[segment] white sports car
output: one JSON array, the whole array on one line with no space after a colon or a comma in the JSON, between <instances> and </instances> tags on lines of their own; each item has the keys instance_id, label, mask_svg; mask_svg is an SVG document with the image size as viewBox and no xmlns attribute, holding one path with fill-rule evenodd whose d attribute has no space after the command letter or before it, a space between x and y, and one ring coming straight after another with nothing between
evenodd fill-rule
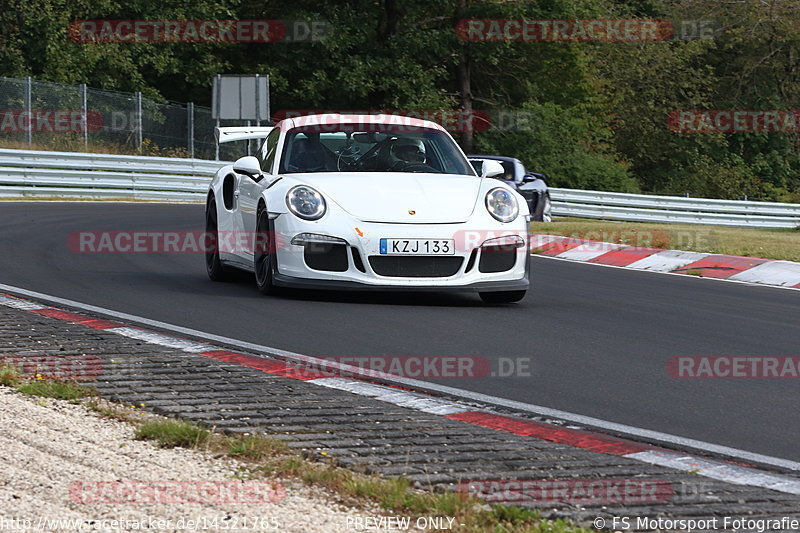
<instances>
[{"instance_id":1,"label":"white sports car","mask_svg":"<svg viewBox=\"0 0 800 533\"><path fill-rule=\"evenodd\" d=\"M438 123L391 115L349 115L327 114L284 119L271 128L216 128L217 142L266 138L255 156L245 156L219 170L209 188L206 211L206 229L212 238L206 257L208 276L215 281L225 280L231 267L254 272L259 291L270 294L283 287L344 290L353 289L477 292L486 303L518 302L528 289L528 229L530 217L526 201L513 188L493 177L503 175L503 167L496 161L486 162L479 177L452 137Z\"/></svg>"}]
</instances>

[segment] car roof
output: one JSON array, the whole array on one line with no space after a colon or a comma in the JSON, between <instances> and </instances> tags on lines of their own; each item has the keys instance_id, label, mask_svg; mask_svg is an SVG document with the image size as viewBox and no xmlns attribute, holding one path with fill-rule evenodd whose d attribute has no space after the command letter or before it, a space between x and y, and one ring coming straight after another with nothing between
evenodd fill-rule
<instances>
[{"instance_id":1,"label":"car roof","mask_svg":"<svg viewBox=\"0 0 800 533\"><path fill-rule=\"evenodd\" d=\"M284 131L298 127L311 126L318 126L338 124L367 125L396 125L429 129L440 131L446 131L442 126L434 122L413 117L389 114L356 114L325 113L287 118L275 125Z\"/></svg>"}]
</instances>

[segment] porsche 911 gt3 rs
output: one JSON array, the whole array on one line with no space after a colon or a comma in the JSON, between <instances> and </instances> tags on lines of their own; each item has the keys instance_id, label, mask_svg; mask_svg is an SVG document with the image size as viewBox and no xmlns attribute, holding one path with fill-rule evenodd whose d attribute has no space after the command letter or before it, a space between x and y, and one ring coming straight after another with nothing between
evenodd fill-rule
<instances>
[{"instance_id":1,"label":"porsche 911 gt3 rs","mask_svg":"<svg viewBox=\"0 0 800 533\"><path fill-rule=\"evenodd\" d=\"M528 225L530 218L527 202L512 187L494 177L504 174L501 164L495 161L486 162L479 176L451 136L438 123L391 115L348 115L330 114L288 118L269 128L216 128L218 143L246 139L265 139L255 156L245 156L219 170L210 185L206 207L206 229L220 244L226 234L235 234L243 246L211 246L205 257L209 277L216 282L227 278L231 268L253 271L259 291L268 294L284 288L477 292L486 303L504 303L522 300L528 287Z\"/></svg>"}]
</instances>

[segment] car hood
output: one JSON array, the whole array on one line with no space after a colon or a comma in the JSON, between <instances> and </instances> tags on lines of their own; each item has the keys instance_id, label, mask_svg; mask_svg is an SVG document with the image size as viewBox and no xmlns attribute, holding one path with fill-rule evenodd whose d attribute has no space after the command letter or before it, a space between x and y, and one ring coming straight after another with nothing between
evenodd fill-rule
<instances>
[{"instance_id":1,"label":"car hood","mask_svg":"<svg viewBox=\"0 0 800 533\"><path fill-rule=\"evenodd\" d=\"M468 220L474 209L481 184L481 177L426 173L382 173L313 173L295 174L291 177L316 189L324 195L327 201L332 201L361 221L391 223L458 223Z\"/></svg>"}]
</instances>

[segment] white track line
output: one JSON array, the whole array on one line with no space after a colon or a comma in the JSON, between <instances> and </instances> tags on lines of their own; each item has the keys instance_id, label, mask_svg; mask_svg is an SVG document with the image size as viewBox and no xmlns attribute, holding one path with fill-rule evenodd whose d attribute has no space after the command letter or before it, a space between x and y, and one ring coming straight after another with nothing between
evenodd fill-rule
<instances>
[{"instance_id":1,"label":"white track line","mask_svg":"<svg viewBox=\"0 0 800 533\"><path fill-rule=\"evenodd\" d=\"M211 346L207 344L160 334L136 328L124 327L106 329L110 331L126 337L150 343L172 348L191 353L199 353L212 350Z\"/></svg>"},{"instance_id":2,"label":"white track line","mask_svg":"<svg viewBox=\"0 0 800 533\"><path fill-rule=\"evenodd\" d=\"M319 378L308 381L316 384L373 398L396 405L434 414L445 415L466 412L474 409L421 394L368 383L340 378Z\"/></svg>"},{"instance_id":3,"label":"white track line","mask_svg":"<svg viewBox=\"0 0 800 533\"><path fill-rule=\"evenodd\" d=\"M5 306L22 310L32 310L45 309L48 307L43 305L14 298L10 298L0 295L0 304Z\"/></svg>"},{"instance_id":4,"label":"white track line","mask_svg":"<svg viewBox=\"0 0 800 533\"><path fill-rule=\"evenodd\" d=\"M465 400L471 400L486 404L503 407L547 417L559 419L616 433L636 437L640 439L694 449L702 452L721 455L745 461L774 466L800 472L800 462L770 456L665 433L636 427L560 410L483 394L456 388L403 377L388 376L392 382L418 389L437 392ZM302 362L311 361L325 368L332 368L369 379L376 377L374 372L367 372L359 368L313 357L217 335L154 320L12 286L0 284L0 290L83 310L178 333L245 349L252 352L261 352L271 355Z\"/></svg>"},{"instance_id":5,"label":"white track line","mask_svg":"<svg viewBox=\"0 0 800 533\"><path fill-rule=\"evenodd\" d=\"M630 458L657 465L694 473L707 477L736 484L762 487L768 489L800 495L800 480L760 471L754 469L686 455L667 451L646 451L627 454L623 456Z\"/></svg>"}]
</instances>

